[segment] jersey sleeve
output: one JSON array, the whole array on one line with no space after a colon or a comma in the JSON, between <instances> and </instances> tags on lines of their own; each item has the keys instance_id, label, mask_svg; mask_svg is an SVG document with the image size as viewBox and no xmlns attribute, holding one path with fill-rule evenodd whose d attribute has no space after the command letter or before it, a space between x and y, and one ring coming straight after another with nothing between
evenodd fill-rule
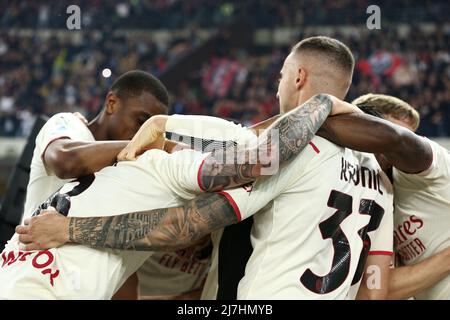
<instances>
[{"instance_id":1,"label":"jersey sleeve","mask_svg":"<svg viewBox=\"0 0 450 320\"><path fill-rule=\"evenodd\" d=\"M76 140L84 140L85 136L86 126L82 124L80 120L71 113L59 113L50 118L43 127L40 132L36 140L36 144L41 150L41 157L43 157L50 143L58 139L65 138Z\"/></svg>"},{"instance_id":2,"label":"jersey sleeve","mask_svg":"<svg viewBox=\"0 0 450 320\"><path fill-rule=\"evenodd\" d=\"M166 132L169 132L178 136L192 138L215 141L230 141L240 145L246 144L256 138L256 135L249 129L238 124L216 117L196 115L171 115L166 124ZM191 141L180 141L189 145ZM196 150L200 150L200 148L195 148Z\"/></svg>"},{"instance_id":3,"label":"jersey sleeve","mask_svg":"<svg viewBox=\"0 0 450 320\"><path fill-rule=\"evenodd\" d=\"M399 175L403 176L409 179L418 179L422 180L424 179L444 184L448 183L450 176L450 154L448 150L441 146L437 143L426 138L422 138L428 142L431 147L433 154L433 158L432 163L428 169L422 172L415 174L409 174L397 171Z\"/></svg>"},{"instance_id":4,"label":"jersey sleeve","mask_svg":"<svg viewBox=\"0 0 450 320\"><path fill-rule=\"evenodd\" d=\"M200 175L201 169L205 160L209 155L209 153L203 153L188 149L168 154L160 150L151 152L148 156L150 157L150 161L154 163L154 170L157 170L162 182L168 186L174 193L184 199L190 199L194 195L203 191L201 186Z\"/></svg>"},{"instance_id":5,"label":"jersey sleeve","mask_svg":"<svg viewBox=\"0 0 450 320\"><path fill-rule=\"evenodd\" d=\"M393 232L394 228L393 215L393 205L392 201L388 201L382 218L379 227L375 230L367 233L371 241L371 245L369 253L371 255L393 255ZM392 199L392 195L388 198Z\"/></svg>"},{"instance_id":6,"label":"jersey sleeve","mask_svg":"<svg viewBox=\"0 0 450 320\"><path fill-rule=\"evenodd\" d=\"M447 180L450 176L450 156L449 151L435 142L425 138L431 146L433 154L433 160L430 168L421 173L416 175L429 179L438 179L443 178Z\"/></svg>"}]
</instances>

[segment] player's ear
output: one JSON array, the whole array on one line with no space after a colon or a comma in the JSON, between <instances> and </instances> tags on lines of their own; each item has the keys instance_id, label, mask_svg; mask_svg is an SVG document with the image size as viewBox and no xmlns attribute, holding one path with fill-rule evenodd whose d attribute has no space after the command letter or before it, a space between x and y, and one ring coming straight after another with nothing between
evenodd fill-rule
<instances>
[{"instance_id":1,"label":"player's ear","mask_svg":"<svg viewBox=\"0 0 450 320\"><path fill-rule=\"evenodd\" d=\"M105 102L105 110L106 114L110 115L116 113L118 108L119 103L119 99L115 93L111 91L109 91L106 97Z\"/></svg>"},{"instance_id":2,"label":"player's ear","mask_svg":"<svg viewBox=\"0 0 450 320\"><path fill-rule=\"evenodd\" d=\"M307 74L305 69L301 67L299 67L297 71L296 78L296 83L295 83L297 90L300 90L306 82Z\"/></svg>"}]
</instances>

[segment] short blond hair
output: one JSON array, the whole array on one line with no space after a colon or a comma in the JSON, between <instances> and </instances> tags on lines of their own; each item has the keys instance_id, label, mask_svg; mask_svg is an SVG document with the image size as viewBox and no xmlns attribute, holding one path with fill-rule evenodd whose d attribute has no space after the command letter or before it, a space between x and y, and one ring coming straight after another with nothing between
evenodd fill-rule
<instances>
[{"instance_id":1,"label":"short blond hair","mask_svg":"<svg viewBox=\"0 0 450 320\"><path fill-rule=\"evenodd\" d=\"M310 51L316 54L323 54L330 60L332 64L338 67L344 71L352 75L355 64L355 60L351 51L345 44L340 41L336 39L324 36L315 36L308 38L304 39L296 44L291 51L297 54L303 51Z\"/></svg>"},{"instance_id":2,"label":"short blond hair","mask_svg":"<svg viewBox=\"0 0 450 320\"><path fill-rule=\"evenodd\" d=\"M420 117L418 111L414 109L411 105L404 101L398 98L392 96L381 94L374 94L370 93L361 96L352 101L352 104L359 106L363 105L366 106L371 107L382 115L390 116L395 119L404 121L408 122L415 131L419 127L420 121Z\"/></svg>"}]
</instances>

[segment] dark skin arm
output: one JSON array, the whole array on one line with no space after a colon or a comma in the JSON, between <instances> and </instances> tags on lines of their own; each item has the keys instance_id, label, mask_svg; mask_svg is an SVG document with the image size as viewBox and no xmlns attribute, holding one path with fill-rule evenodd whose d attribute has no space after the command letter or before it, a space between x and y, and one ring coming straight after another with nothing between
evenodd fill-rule
<instances>
[{"instance_id":1,"label":"dark skin arm","mask_svg":"<svg viewBox=\"0 0 450 320\"><path fill-rule=\"evenodd\" d=\"M55 174L59 178L64 179L77 178L97 171L116 162L116 158L119 152L126 146L129 141L102 141L90 142L74 141L70 139L59 139L50 143L43 156L43 161L47 169Z\"/></svg>"},{"instance_id":2,"label":"dark skin arm","mask_svg":"<svg viewBox=\"0 0 450 320\"><path fill-rule=\"evenodd\" d=\"M344 114L328 118L321 128L316 134L327 139L338 145L364 152L384 155L388 162L401 171L408 173L418 173L428 169L432 162L433 155L430 145L422 138L411 131L385 120L370 115L362 114Z\"/></svg>"}]
</instances>

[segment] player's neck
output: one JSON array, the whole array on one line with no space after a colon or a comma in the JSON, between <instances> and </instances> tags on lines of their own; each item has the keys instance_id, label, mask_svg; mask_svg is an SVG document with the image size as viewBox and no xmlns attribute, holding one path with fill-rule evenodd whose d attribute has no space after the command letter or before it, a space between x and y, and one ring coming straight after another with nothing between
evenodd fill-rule
<instances>
[{"instance_id":1,"label":"player's neck","mask_svg":"<svg viewBox=\"0 0 450 320\"><path fill-rule=\"evenodd\" d=\"M102 125L102 118L100 113L99 115L90 122L87 126L96 140L98 141L103 140L108 140L107 129L106 131L106 126Z\"/></svg>"},{"instance_id":2,"label":"player's neck","mask_svg":"<svg viewBox=\"0 0 450 320\"><path fill-rule=\"evenodd\" d=\"M317 90L310 88L305 88L300 92L299 96L298 105L302 105L315 95L320 93L322 93Z\"/></svg>"},{"instance_id":3,"label":"player's neck","mask_svg":"<svg viewBox=\"0 0 450 320\"><path fill-rule=\"evenodd\" d=\"M339 89L328 86L326 87L312 87L306 88L300 92L298 105L300 105L304 103L314 96L321 93L325 94L329 94L334 96L342 100L345 98L346 93Z\"/></svg>"}]
</instances>

